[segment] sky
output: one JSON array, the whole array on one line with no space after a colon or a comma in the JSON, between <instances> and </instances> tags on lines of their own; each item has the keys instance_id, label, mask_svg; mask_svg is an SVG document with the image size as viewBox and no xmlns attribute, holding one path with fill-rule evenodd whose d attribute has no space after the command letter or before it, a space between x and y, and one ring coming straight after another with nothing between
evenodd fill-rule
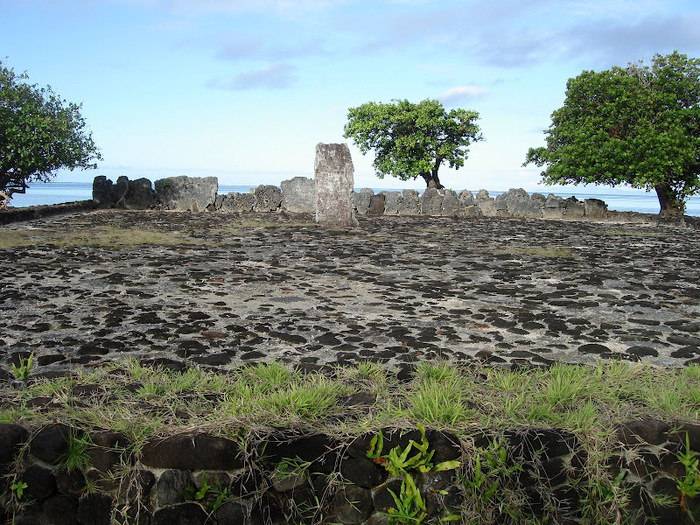
<instances>
[{"instance_id":1,"label":"sky","mask_svg":"<svg viewBox=\"0 0 700 525\"><path fill-rule=\"evenodd\" d=\"M0 61L17 72L28 72L30 84L48 85L65 100L83 104L82 113L104 158L95 171L60 172L56 181L91 181L94 176L160 179L171 175L218 176L220 185L276 184L296 176L313 177L316 143L347 142L353 158L356 187L423 189L424 181L378 180L374 174L371 153L364 155L343 134L349 108L371 101L439 99L448 109L458 107L477 111L484 140L472 145L465 166L458 170L440 169L442 184L455 190L470 189L543 191L537 166L521 167L528 148L542 146L552 111L562 106L567 80L586 70L598 71L676 51L700 58L700 2L696 0L63 0L0 0Z\"/></svg>"}]
</instances>

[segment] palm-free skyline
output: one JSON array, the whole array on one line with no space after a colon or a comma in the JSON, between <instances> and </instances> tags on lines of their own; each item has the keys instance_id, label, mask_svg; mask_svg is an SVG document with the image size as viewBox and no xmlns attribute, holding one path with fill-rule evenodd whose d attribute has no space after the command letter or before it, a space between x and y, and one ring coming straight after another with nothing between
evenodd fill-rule
<instances>
[{"instance_id":1,"label":"palm-free skyline","mask_svg":"<svg viewBox=\"0 0 700 525\"><path fill-rule=\"evenodd\" d=\"M674 51L700 57L700 5L694 0L371 0L0 0L0 60L18 73L26 71L32 84L49 85L64 99L84 103L82 112L104 157L97 171L60 173L58 181L89 181L96 175L158 178L175 175L218 176L220 184L274 184L297 175L313 177L314 149L317 142L347 142L352 150L356 187L423 188L423 181L377 180L373 173L371 155L364 156L342 135L348 108L370 101L438 99L446 106L477 110L485 141L473 144L464 167L457 171L444 167L439 175L445 186L457 189L505 190L515 187L542 191L538 167L521 168L528 148L545 144L542 131L549 126L551 113L563 103L567 80L585 70L602 70Z\"/></svg>"}]
</instances>

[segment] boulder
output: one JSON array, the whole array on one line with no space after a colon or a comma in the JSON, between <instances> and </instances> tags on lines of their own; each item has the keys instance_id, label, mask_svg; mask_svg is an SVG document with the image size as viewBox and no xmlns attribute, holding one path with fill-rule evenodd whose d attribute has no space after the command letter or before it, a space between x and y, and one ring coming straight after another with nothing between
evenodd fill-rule
<instances>
[{"instance_id":1,"label":"boulder","mask_svg":"<svg viewBox=\"0 0 700 525\"><path fill-rule=\"evenodd\" d=\"M357 221L354 215L353 197L354 193L354 168L348 146L344 144L320 144L316 145L315 170L316 200L316 221L326 228L349 228L357 225Z\"/></svg>"},{"instance_id":2,"label":"boulder","mask_svg":"<svg viewBox=\"0 0 700 525\"><path fill-rule=\"evenodd\" d=\"M282 202L282 193L279 187L272 185L259 185L253 192L254 200L253 211L265 213L274 212L278 211Z\"/></svg>"},{"instance_id":3,"label":"boulder","mask_svg":"<svg viewBox=\"0 0 700 525\"><path fill-rule=\"evenodd\" d=\"M216 195L218 190L218 179L214 177L193 178L185 176L179 176L156 180L155 185L156 199L164 209L174 210L200 212L215 204Z\"/></svg>"},{"instance_id":4,"label":"boulder","mask_svg":"<svg viewBox=\"0 0 700 525\"><path fill-rule=\"evenodd\" d=\"M281 207L287 211L293 213L315 213L315 184L313 179L302 177L294 177L292 180L286 180L281 182L282 199Z\"/></svg>"}]
</instances>

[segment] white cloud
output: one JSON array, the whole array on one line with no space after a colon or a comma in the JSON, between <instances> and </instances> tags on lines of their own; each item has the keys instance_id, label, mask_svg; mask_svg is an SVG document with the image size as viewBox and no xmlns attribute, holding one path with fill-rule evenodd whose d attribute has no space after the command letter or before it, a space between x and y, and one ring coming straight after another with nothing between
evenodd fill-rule
<instances>
[{"instance_id":1,"label":"white cloud","mask_svg":"<svg viewBox=\"0 0 700 525\"><path fill-rule=\"evenodd\" d=\"M218 89L223 89L239 91L257 89L267 89L272 90L289 88L299 79L295 73L297 69L295 66L284 64L274 64L237 75L233 80L213 79L207 83L207 87Z\"/></svg>"},{"instance_id":2,"label":"white cloud","mask_svg":"<svg viewBox=\"0 0 700 525\"><path fill-rule=\"evenodd\" d=\"M471 85L464 85L460 86L455 86L450 88L437 97L443 104L456 104L466 100L470 100L476 98L481 97L489 93L487 89L481 86Z\"/></svg>"}]
</instances>

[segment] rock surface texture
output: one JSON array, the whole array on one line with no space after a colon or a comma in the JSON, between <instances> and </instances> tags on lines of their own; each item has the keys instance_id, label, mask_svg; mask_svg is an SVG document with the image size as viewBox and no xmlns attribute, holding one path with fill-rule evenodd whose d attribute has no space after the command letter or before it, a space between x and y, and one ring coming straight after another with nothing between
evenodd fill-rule
<instances>
[{"instance_id":1,"label":"rock surface texture","mask_svg":"<svg viewBox=\"0 0 700 525\"><path fill-rule=\"evenodd\" d=\"M324 227L331 228L350 228L357 225L354 213L354 168L349 150L346 144L318 144L316 148L315 169L316 201L316 221Z\"/></svg>"},{"instance_id":2,"label":"rock surface texture","mask_svg":"<svg viewBox=\"0 0 700 525\"><path fill-rule=\"evenodd\" d=\"M155 190L158 197L159 203L164 209L186 211L200 212L206 210L209 206L214 205L218 188L218 181L216 177L193 178L184 176L160 179L155 182Z\"/></svg>"},{"instance_id":3,"label":"rock surface texture","mask_svg":"<svg viewBox=\"0 0 700 525\"><path fill-rule=\"evenodd\" d=\"M35 373L60 374L77 366L130 358L182 368L188 364L227 369L245 362L276 361L311 364L340 364L376 360L396 367L440 357L467 363L544 365L554 362L595 363L600 359L640 361L666 367L700 361L700 288L697 265L700 255L698 230L649 224L484 218L461 219L426 217L360 217L360 227L349 232L320 229L311 215L251 214L238 228L229 215L109 210L70 214L3 226L0 233L12 231L31 236L30 244L0 251L0 318L4 319L0 340L0 366L6 370L35 353ZM99 227L158 232L183 242L125 247L53 244L50 235L77 235L83 240ZM254 227L256 218L266 224Z\"/></svg>"}]
</instances>

